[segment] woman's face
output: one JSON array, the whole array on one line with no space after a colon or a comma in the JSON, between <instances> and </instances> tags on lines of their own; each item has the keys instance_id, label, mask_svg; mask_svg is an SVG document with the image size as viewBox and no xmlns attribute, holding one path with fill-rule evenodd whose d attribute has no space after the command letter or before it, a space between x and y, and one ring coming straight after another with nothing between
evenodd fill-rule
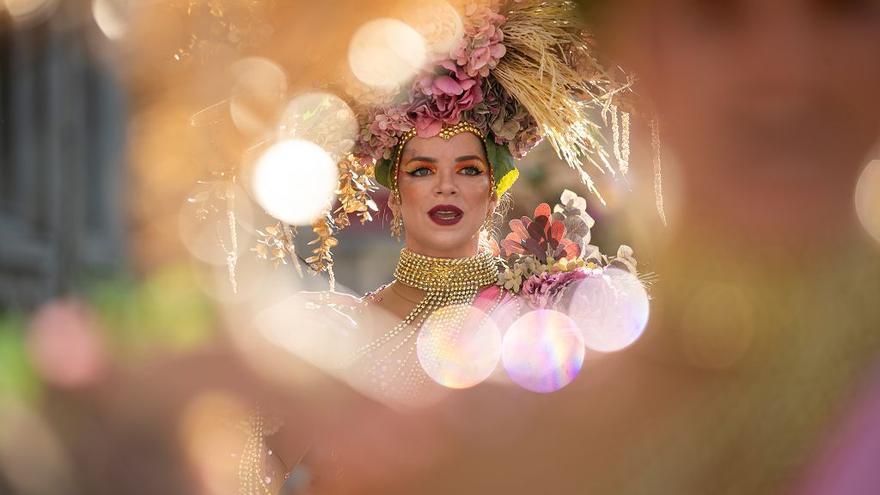
<instances>
[{"instance_id":1,"label":"woman's face","mask_svg":"<svg viewBox=\"0 0 880 495\"><path fill-rule=\"evenodd\" d=\"M429 256L451 258L471 256L477 253L480 229L495 205L495 200L490 197L490 171L480 138L469 132L463 132L446 141L439 137L425 139L416 137L410 140L403 149L397 178L401 201L400 210L404 225L407 247L415 252Z\"/></svg>"}]
</instances>

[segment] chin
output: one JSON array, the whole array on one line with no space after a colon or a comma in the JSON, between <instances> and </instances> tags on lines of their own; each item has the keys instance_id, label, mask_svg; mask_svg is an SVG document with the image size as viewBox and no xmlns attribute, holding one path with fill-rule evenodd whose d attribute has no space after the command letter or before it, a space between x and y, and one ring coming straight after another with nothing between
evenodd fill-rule
<instances>
[{"instance_id":1,"label":"chin","mask_svg":"<svg viewBox=\"0 0 880 495\"><path fill-rule=\"evenodd\" d=\"M424 250L430 250L430 254L437 257L460 257L461 251L473 245L474 239L478 234L472 233L470 234L456 229L456 231L438 232L432 232L431 235L418 238L412 245L419 246Z\"/></svg>"},{"instance_id":2,"label":"chin","mask_svg":"<svg viewBox=\"0 0 880 495\"><path fill-rule=\"evenodd\" d=\"M469 239L458 238L452 239L448 237L430 239L425 244L425 246L433 250L439 257L446 257L447 253L451 257L459 252L469 244Z\"/></svg>"}]
</instances>

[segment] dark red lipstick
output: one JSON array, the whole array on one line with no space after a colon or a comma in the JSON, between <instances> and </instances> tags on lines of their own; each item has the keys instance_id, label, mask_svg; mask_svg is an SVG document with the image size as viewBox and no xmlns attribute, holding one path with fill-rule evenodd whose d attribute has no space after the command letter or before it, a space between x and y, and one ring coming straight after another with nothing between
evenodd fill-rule
<instances>
[{"instance_id":1,"label":"dark red lipstick","mask_svg":"<svg viewBox=\"0 0 880 495\"><path fill-rule=\"evenodd\" d=\"M450 205L437 205L428 212L429 217L437 224L445 226L453 225L459 222L463 216L463 212L460 208Z\"/></svg>"}]
</instances>

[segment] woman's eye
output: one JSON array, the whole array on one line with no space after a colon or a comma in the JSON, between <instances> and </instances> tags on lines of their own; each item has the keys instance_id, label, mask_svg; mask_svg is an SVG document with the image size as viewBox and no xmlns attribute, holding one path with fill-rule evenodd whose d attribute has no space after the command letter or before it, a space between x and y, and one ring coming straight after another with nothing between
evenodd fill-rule
<instances>
[{"instance_id":1,"label":"woman's eye","mask_svg":"<svg viewBox=\"0 0 880 495\"><path fill-rule=\"evenodd\" d=\"M427 175L431 173L430 169L426 167L420 167L416 169L408 172L411 176L419 177Z\"/></svg>"},{"instance_id":2,"label":"woman's eye","mask_svg":"<svg viewBox=\"0 0 880 495\"><path fill-rule=\"evenodd\" d=\"M460 172L465 174L466 175L479 175L483 173L483 171L479 168L475 166L469 166L461 169Z\"/></svg>"}]
</instances>

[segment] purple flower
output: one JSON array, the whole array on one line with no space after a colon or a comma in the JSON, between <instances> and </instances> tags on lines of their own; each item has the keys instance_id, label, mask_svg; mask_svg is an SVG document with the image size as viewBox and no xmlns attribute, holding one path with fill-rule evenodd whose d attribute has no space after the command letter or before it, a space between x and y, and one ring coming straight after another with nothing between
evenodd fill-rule
<instances>
[{"instance_id":1,"label":"purple flower","mask_svg":"<svg viewBox=\"0 0 880 495\"><path fill-rule=\"evenodd\" d=\"M552 309L559 304L564 294L565 290L572 282L586 278L587 274L582 270L576 270L565 272L545 272L528 277L523 283L520 294L526 298L535 309Z\"/></svg>"}]
</instances>

